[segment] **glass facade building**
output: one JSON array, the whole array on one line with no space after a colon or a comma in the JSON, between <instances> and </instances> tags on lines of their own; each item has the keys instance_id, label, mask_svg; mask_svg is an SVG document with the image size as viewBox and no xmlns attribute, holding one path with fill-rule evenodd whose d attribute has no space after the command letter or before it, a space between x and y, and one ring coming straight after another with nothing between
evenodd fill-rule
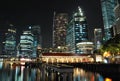
<instances>
[{"instance_id":1,"label":"glass facade building","mask_svg":"<svg viewBox=\"0 0 120 81\"><path fill-rule=\"evenodd\" d=\"M68 14L64 13L57 13L59 14L54 14L53 23L53 47L56 48L59 46L66 46L66 30L68 22Z\"/></svg>"},{"instance_id":2,"label":"glass facade building","mask_svg":"<svg viewBox=\"0 0 120 81\"><path fill-rule=\"evenodd\" d=\"M35 26L30 26L29 28L33 35L34 40L33 45L33 54L35 58L37 53L37 48L38 46L42 47L42 41L41 30L39 25L33 25Z\"/></svg>"},{"instance_id":3,"label":"glass facade building","mask_svg":"<svg viewBox=\"0 0 120 81\"><path fill-rule=\"evenodd\" d=\"M109 40L111 38L111 34L110 29L112 26L113 25L114 25L115 20L115 16L114 11L113 11L116 5L117 1L118 0L101 0L102 13L103 19L104 29L105 35L104 39L105 37L105 41Z\"/></svg>"},{"instance_id":4,"label":"glass facade building","mask_svg":"<svg viewBox=\"0 0 120 81\"><path fill-rule=\"evenodd\" d=\"M69 52L76 53L82 53L82 51L80 51L77 47L77 43L82 42L88 41L88 35L87 30L88 32L87 25L86 18L83 13L83 12L80 7L78 7L78 11L73 14L73 17L69 23L67 29L66 44L68 48Z\"/></svg>"},{"instance_id":5,"label":"glass facade building","mask_svg":"<svg viewBox=\"0 0 120 81\"><path fill-rule=\"evenodd\" d=\"M25 56L30 57L28 56L33 56L33 40L34 42L33 33L32 35L31 31L23 31L23 33L20 37L20 45L19 56L23 56L23 57Z\"/></svg>"},{"instance_id":6,"label":"glass facade building","mask_svg":"<svg viewBox=\"0 0 120 81\"><path fill-rule=\"evenodd\" d=\"M10 28L12 29L8 29L8 32L4 35L6 36L5 43L5 48L4 46L5 50L5 53L8 55L15 55L16 53L16 29Z\"/></svg>"}]
</instances>

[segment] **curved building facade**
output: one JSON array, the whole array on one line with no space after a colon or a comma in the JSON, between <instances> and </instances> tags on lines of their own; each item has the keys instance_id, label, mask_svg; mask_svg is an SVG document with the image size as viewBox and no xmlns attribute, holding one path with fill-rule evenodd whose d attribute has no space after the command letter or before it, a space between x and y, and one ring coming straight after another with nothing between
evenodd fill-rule
<instances>
[{"instance_id":1,"label":"curved building facade","mask_svg":"<svg viewBox=\"0 0 120 81\"><path fill-rule=\"evenodd\" d=\"M33 40L34 42L33 33L32 35L31 31L24 31L20 38L20 54L19 55L24 57L25 56L30 57L28 56L32 56L33 52Z\"/></svg>"}]
</instances>

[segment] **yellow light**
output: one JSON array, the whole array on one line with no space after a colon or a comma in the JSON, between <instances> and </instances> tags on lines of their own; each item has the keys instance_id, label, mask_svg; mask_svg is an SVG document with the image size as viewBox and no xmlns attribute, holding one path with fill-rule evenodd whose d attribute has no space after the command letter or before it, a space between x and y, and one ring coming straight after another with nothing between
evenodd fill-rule
<instances>
[{"instance_id":1,"label":"yellow light","mask_svg":"<svg viewBox=\"0 0 120 81\"><path fill-rule=\"evenodd\" d=\"M109 57L110 56L110 52L104 52L103 57Z\"/></svg>"},{"instance_id":2,"label":"yellow light","mask_svg":"<svg viewBox=\"0 0 120 81\"><path fill-rule=\"evenodd\" d=\"M48 63L48 58L46 58L46 62Z\"/></svg>"},{"instance_id":3,"label":"yellow light","mask_svg":"<svg viewBox=\"0 0 120 81\"><path fill-rule=\"evenodd\" d=\"M111 81L113 80L109 78L105 78L105 81Z\"/></svg>"}]
</instances>

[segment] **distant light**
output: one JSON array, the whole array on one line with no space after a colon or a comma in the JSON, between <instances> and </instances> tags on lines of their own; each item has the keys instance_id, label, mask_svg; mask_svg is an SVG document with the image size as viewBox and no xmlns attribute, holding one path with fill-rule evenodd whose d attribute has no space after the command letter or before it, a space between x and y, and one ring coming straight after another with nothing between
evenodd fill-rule
<instances>
[{"instance_id":1,"label":"distant light","mask_svg":"<svg viewBox=\"0 0 120 81\"><path fill-rule=\"evenodd\" d=\"M103 63L108 63L107 59L102 60L105 62Z\"/></svg>"},{"instance_id":2,"label":"distant light","mask_svg":"<svg viewBox=\"0 0 120 81\"><path fill-rule=\"evenodd\" d=\"M109 78L105 78L105 81L111 81L113 80Z\"/></svg>"},{"instance_id":3,"label":"distant light","mask_svg":"<svg viewBox=\"0 0 120 81\"><path fill-rule=\"evenodd\" d=\"M29 29L31 29L31 26L29 26Z\"/></svg>"},{"instance_id":4,"label":"distant light","mask_svg":"<svg viewBox=\"0 0 120 81\"><path fill-rule=\"evenodd\" d=\"M60 49L62 47L59 46L56 48Z\"/></svg>"},{"instance_id":5,"label":"distant light","mask_svg":"<svg viewBox=\"0 0 120 81\"><path fill-rule=\"evenodd\" d=\"M10 24L10 26L13 26L13 24Z\"/></svg>"}]
</instances>

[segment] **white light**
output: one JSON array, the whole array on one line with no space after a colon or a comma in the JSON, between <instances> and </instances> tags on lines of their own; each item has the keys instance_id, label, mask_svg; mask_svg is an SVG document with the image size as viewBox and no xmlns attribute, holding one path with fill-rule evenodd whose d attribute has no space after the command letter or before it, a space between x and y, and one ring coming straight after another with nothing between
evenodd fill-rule
<instances>
[{"instance_id":1,"label":"white light","mask_svg":"<svg viewBox=\"0 0 120 81\"><path fill-rule=\"evenodd\" d=\"M83 13L81 8L79 6L78 8L81 16L83 16Z\"/></svg>"},{"instance_id":2,"label":"white light","mask_svg":"<svg viewBox=\"0 0 120 81\"><path fill-rule=\"evenodd\" d=\"M31 26L29 26L29 29L31 29Z\"/></svg>"}]
</instances>

